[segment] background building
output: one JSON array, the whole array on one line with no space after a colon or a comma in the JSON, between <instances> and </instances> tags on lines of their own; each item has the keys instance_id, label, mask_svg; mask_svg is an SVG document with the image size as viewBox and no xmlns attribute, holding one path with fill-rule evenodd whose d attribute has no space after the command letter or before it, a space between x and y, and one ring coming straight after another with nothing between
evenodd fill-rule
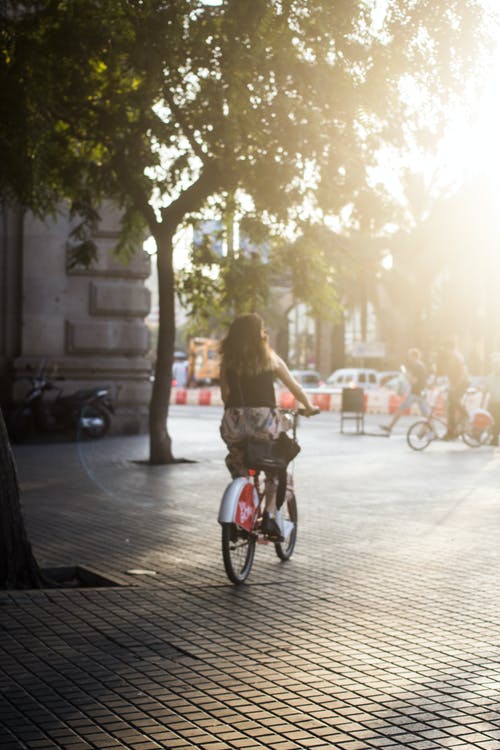
<instances>
[{"instance_id":1,"label":"background building","mask_svg":"<svg viewBox=\"0 0 500 750\"><path fill-rule=\"evenodd\" d=\"M98 385L109 385L118 410L111 426L113 431L131 433L146 430L151 386L150 382L149 333L144 321L150 310L150 293L144 284L149 272L150 259L141 247L129 262L118 260L113 251L118 236L119 214L108 204L101 212L102 220L94 238L99 249L98 260L88 269L68 270L67 265L67 239L72 227L66 214L62 213L56 220L41 221L19 211L4 209L0 216L0 266L2 270L0 282L1 310L0 335L0 397L3 408L20 397L28 385L26 378L30 371L44 367L47 373L65 377L60 385L69 393L77 388Z\"/></svg>"}]
</instances>

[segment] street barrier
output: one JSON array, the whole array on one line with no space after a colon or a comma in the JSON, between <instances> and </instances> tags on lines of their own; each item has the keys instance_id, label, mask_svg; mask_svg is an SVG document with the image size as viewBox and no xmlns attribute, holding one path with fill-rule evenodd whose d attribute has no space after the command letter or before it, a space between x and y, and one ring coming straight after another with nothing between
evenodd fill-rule
<instances>
[{"instance_id":1,"label":"street barrier","mask_svg":"<svg viewBox=\"0 0 500 750\"><path fill-rule=\"evenodd\" d=\"M219 387L203 388L175 388L171 389L170 404L175 405L223 406ZM365 390L364 399L365 413L378 414L394 414L403 398L385 388ZM313 404L323 411L329 411L340 412L341 404L341 392L331 392L321 389L306 389ZM277 403L282 408L295 408L297 404L293 395L286 389L277 389Z\"/></svg>"}]
</instances>

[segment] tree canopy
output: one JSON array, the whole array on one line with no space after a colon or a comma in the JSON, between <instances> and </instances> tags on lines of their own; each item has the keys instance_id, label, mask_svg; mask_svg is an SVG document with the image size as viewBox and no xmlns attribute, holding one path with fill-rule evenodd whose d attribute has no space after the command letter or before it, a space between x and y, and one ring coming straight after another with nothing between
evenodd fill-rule
<instances>
[{"instance_id":1,"label":"tree canopy","mask_svg":"<svg viewBox=\"0 0 500 750\"><path fill-rule=\"evenodd\" d=\"M194 0L34 0L20 4L5 0L2 5L0 84L4 113L0 127L0 195L44 216L64 203L81 222L73 233L74 262L90 262L95 249L91 238L103 199L113 199L123 211L123 233L119 248L126 253L145 227L156 240L160 298L160 320L156 376L150 411L151 461L174 461L166 424L175 333L172 252L174 235L181 224L230 201L241 212L280 231L339 212L363 197L371 168L384 144L402 148L409 140L427 144L438 136L447 115L447 104L461 94L486 39L480 0L341 0L222 0L217 4Z\"/></svg>"}]
</instances>

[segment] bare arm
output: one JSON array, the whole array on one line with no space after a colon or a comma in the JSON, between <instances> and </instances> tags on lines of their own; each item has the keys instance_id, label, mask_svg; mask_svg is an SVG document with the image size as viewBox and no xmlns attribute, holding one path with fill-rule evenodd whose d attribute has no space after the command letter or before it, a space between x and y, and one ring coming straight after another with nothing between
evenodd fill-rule
<instances>
[{"instance_id":1,"label":"bare arm","mask_svg":"<svg viewBox=\"0 0 500 750\"><path fill-rule=\"evenodd\" d=\"M277 364L276 373L279 378L292 394L305 408L307 417L317 413L318 409L312 404L308 396L297 381L292 376L287 366L281 358L275 355Z\"/></svg>"}]
</instances>

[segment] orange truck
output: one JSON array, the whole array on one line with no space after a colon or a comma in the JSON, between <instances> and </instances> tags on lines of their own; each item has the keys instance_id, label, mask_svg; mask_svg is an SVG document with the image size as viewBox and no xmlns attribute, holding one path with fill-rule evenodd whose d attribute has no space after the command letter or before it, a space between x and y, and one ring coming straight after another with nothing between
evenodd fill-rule
<instances>
[{"instance_id":1,"label":"orange truck","mask_svg":"<svg viewBox=\"0 0 500 750\"><path fill-rule=\"evenodd\" d=\"M188 357L189 361L188 372L188 386L195 386L215 384L219 382L220 373L219 354L219 341L215 339L199 337L195 337L190 340Z\"/></svg>"}]
</instances>

